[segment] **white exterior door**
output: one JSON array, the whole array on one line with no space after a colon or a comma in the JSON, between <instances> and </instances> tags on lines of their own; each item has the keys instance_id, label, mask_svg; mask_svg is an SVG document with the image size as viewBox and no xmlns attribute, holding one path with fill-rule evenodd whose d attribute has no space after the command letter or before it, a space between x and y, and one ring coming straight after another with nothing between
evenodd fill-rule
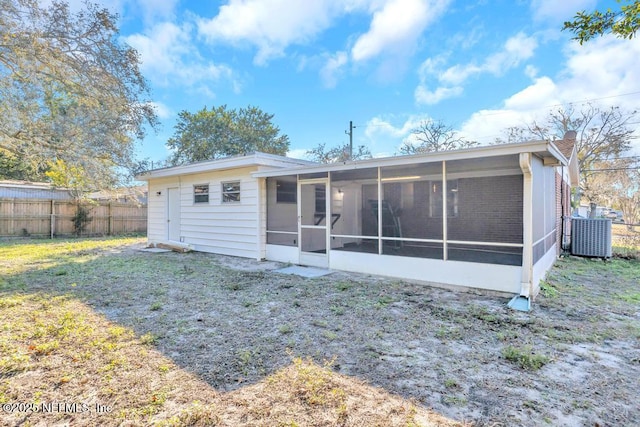
<instances>
[{"instance_id":1,"label":"white exterior door","mask_svg":"<svg viewBox=\"0 0 640 427\"><path fill-rule=\"evenodd\" d=\"M299 264L325 268L328 267L328 253L329 231L327 218L330 217L330 207L327 201L327 193L328 181L325 179L316 180L300 181L298 189L299 198L298 209L299 239Z\"/></svg>"},{"instance_id":2,"label":"white exterior door","mask_svg":"<svg viewBox=\"0 0 640 427\"><path fill-rule=\"evenodd\" d=\"M167 194L168 194L167 207L167 236L169 241L180 242L180 188L169 188Z\"/></svg>"}]
</instances>

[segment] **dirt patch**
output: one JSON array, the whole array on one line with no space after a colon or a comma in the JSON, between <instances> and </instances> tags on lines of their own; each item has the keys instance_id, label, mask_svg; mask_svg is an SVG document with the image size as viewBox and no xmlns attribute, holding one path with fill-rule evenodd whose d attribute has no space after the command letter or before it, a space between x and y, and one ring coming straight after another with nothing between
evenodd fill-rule
<instances>
[{"instance_id":1,"label":"dirt patch","mask_svg":"<svg viewBox=\"0 0 640 427\"><path fill-rule=\"evenodd\" d=\"M290 368L294 360L333 361L328 365L334 372L411 400L420 408L429 408L447 418L482 425L640 425L637 396L640 385L640 315L639 311L640 271L636 261L601 262L576 259L562 259L547 280L531 314L508 310L508 299L455 292L379 277L338 272L312 280L273 272L283 264L198 253L143 253L130 246L99 256L89 253L49 269L29 270L21 276L30 289L76 295L112 322L133 328L138 336L153 335L155 349L179 366L237 403L269 392L264 379Z\"/></svg>"}]
</instances>

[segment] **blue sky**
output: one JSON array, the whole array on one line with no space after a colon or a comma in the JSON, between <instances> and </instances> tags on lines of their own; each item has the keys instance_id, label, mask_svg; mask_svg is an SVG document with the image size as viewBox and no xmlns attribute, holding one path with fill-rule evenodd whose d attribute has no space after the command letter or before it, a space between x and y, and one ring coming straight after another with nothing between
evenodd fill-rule
<instances>
[{"instance_id":1,"label":"blue sky","mask_svg":"<svg viewBox=\"0 0 640 427\"><path fill-rule=\"evenodd\" d=\"M101 0L102 4L120 14L121 38L141 53L143 74L148 78L162 127L139 144L138 155L160 161L169 155L164 143L173 134L177 113L225 104L232 109L252 105L275 115L274 121L291 140L291 155L298 157L321 142L331 146L348 142L345 132L351 119L355 123L354 144L365 144L376 155L393 155L421 120L433 119L447 122L467 138L486 143L500 137L505 128L544 118L553 106L573 102L577 108L586 100L597 99L602 106L616 105L629 110L638 109L640 102L640 40L620 40L610 37L598 38L582 46L570 40L571 34L559 30L578 10L603 9L616 3L587 0L502 0L466 1L444 0L251 0L208 1L147 0Z\"/></svg>"}]
</instances>

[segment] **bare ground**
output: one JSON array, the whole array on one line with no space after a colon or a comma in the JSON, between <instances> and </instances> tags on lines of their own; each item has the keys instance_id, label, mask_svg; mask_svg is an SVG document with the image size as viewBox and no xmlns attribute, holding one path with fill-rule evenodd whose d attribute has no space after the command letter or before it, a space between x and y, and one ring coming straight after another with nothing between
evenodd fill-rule
<instances>
[{"instance_id":1,"label":"bare ground","mask_svg":"<svg viewBox=\"0 0 640 427\"><path fill-rule=\"evenodd\" d=\"M310 358L320 364L329 359L333 371L400 396L449 419L481 425L640 425L640 271L636 261L560 260L547 281L530 314L508 310L506 298L457 292L385 278L339 272L313 280L272 272L282 264L200 253L143 253L138 247L121 247L107 253L79 254L91 259L24 274L30 290L74 294L112 322L132 328L138 335L152 334L156 351L236 403L265 397L263 379L290 366L296 357Z\"/></svg>"}]
</instances>

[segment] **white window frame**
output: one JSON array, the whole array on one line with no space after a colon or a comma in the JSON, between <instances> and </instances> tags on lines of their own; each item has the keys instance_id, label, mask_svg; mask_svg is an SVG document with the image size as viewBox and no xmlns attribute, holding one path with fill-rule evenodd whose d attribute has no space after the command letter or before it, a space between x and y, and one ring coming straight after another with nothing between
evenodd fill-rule
<instances>
[{"instance_id":1,"label":"white window frame","mask_svg":"<svg viewBox=\"0 0 640 427\"><path fill-rule=\"evenodd\" d=\"M221 183L221 203L226 204L241 203L241 183L240 179L235 181L226 181ZM226 191L224 186L231 185L235 186L237 183L238 191ZM225 201L225 196L233 195L237 194L237 200L229 199Z\"/></svg>"},{"instance_id":2,"label":"white window frame","mask_svg":"<svg viewBox=\"0 0 640 427\"><path fill-rule=\"evenodd\" d=\"M210 185L208 184L195 184L193 187L193 201L194 205L198 205L209 204L211 191L210 193ZM207 189L206 193L202 193L196 194L196 188L199 187L206 187ZM206 194L206 201L199 201L195 198L198 196L205 196Z\"/></svg>"}]
</instances>

